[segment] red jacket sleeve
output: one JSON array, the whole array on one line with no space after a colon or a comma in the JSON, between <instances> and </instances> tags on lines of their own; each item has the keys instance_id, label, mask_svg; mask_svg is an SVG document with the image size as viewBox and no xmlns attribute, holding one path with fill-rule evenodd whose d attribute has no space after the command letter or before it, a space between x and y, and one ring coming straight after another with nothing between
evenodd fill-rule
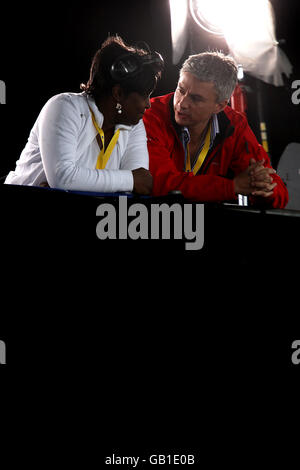
<instances>
[{"instance_id":1,"label":"red jacket sleeve","mask_svg":"<svg viewBox=\"0 0 300 470\"><path fill-rule=\"evenodd\" d=\"M236 175L245 170L249 164L252 157L257 161L264 160L264 166L267 167L272 168L269 156L262 146L259 144L246 119L243 117L239 124L236 125L235 132L236 136L234 149L230 166L234 173ZM277 185L273 191L273 195L268 198L250 196L251 201L255 204L261 204L275 208L284 208L288 202L288 192L285 185L279 176L277 174L272 175L273 181L277 183Z\"/></svg>"}]
</instances>

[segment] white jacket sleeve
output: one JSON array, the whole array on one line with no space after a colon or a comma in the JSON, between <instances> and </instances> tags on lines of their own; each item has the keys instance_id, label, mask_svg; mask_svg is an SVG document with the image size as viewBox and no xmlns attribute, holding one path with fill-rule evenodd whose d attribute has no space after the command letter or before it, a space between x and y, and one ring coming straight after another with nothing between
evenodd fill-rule
<instances>
[{"instance_id":1,"label":"white jacket sleeve","mask_svg":"<svg viewBox=\"0 0 300 470\"><path fill-rule=\"evenodd\" d=\"M128 140L125 153L122 159L120 168L130 170L141 168L149 169L149 157L147 145L147 137L144 125L142 118L138 124L134 127L130 133L130 136Z\"/></svg>"},{"instance_id":2,"label":"white jacket sleeve","mask_svg":"<svg viewBox=\"0 0 300 470\"><path fill-rule=\"evenodd\" d=\"M78 142L78 138L82 125L79 111L69 95L63 94L50 99L41 112L39 119L39 143L44 170L50 187L75 190L106 192L129 191L133 190L133 176L129 168L114 170L98 170L79 166L76 157L76 153Z\"/></svg>"}]
</instances>

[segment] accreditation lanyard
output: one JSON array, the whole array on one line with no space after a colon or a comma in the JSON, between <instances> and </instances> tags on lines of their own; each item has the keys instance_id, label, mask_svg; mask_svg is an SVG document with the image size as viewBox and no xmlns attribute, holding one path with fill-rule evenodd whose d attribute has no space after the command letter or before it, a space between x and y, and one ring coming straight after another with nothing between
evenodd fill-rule
<instances>
[{"instance_id":1,"label":"accreditation lanyard","mask_svg":"<svg viewBox=\"0 0 300 470\"><path fill-rule=\"evenodd\" d=\"M92 117L93 123L99 134L101 139L102 144L102 148L98 156L96 164L96 169L103 169L105 168L111 154L117 142L120 133L120 129L117 129L117 130L114 134L106 150L105 149L105 139L103 130L99 127L96 121L93 111L90 109Z\"/></svg>"},{"instance_id":2,"label":"accreditation lanyard","mask_svg":"<svg viewBox=\"0 0 300 470\"><path fill-rule=\"evenodd\" d=\"M210 145L211 133L211 124L210 124L207 132L206 135L203 147L201 151L198 156L197 160L192 170L191 167L191 162L190 157L189 144L187 144L187 154L185 171L187 172L191 172L191 170L195 176L198 172L203 163L206 156L209 150Z\"/></svg>"}]
</instances>

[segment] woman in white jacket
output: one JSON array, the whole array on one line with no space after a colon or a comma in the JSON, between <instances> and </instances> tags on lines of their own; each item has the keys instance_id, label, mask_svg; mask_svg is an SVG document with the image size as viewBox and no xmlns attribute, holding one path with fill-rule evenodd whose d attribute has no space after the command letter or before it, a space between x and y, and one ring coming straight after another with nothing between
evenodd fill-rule
<instances>
[{"instance_id":1,"label":"woman in white jacket","mask_svg":"<svg viewBox=\"0 0 300 470\"><path fill-rule=\"evenodd\" d=\"M29 139L16 164L16 169L8 174L5 183L12 184L43 186L47 185L53 188L86 191L107 192L134 191L141 194L150 194L152 187L152 177L148 170L149 166L146 134L142 118L145 110L150 107L150 95L155 88L163 68L163 60L158 53L151 54L148 50L127 46L119 36L111 36L102 45L95 55L91 66L89 82L85 85L81 85L82 93L62 93L51 98L42 109L30 133Z\"/></svg>"}]
</instances>

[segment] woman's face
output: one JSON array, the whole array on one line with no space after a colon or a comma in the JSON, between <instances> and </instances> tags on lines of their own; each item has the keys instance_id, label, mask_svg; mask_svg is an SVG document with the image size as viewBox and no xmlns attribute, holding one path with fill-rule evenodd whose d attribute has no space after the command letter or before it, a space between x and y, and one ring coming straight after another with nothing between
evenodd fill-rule
<instances>
[{"instance_id":1,"label":"woman's face","mask_svg":"<svg viewBox=\"0 0 300 470\"><path fill-rule=\"evenodd\" d=\"M136 125L143 117L145 110L150 108L150 95L146 94L142 95L137 92L132 92L123 98L121 103L122 107L122 113L117 116L118 122L127 125Z\"/></svg>"}]
</instances>

